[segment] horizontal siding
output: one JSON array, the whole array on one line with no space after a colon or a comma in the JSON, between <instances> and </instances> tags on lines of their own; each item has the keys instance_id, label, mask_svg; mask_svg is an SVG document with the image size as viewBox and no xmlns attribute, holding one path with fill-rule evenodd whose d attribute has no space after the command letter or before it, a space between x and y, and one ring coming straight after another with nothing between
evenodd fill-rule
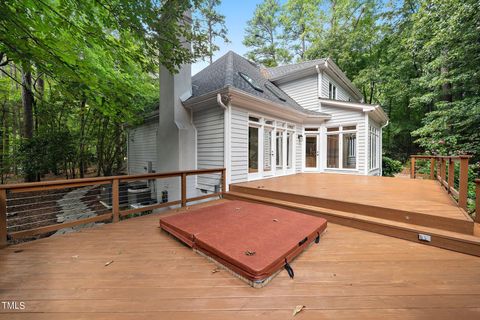
<instances>
[{"instance_id":1,"label":"horizontal siding","mask_svg":"<svg viewBox=\"0 0 480 320\"><path fill-rule=\"evenodd\" d=\"M324 98L328 98L329 96L329 82L333 83L336 87L337 95L337 99L335 100L349 101L349 97L352 101L356 101L342 86L331 78L327 73L323 72L322 77L322 95L320 95ZM326 112L323 108L322 106L322 112Z\"/></svg>"},{"instance_id":2,"label":"horizontal siding","mask_svg":"<svg viewBox=\"0 0 480 320\"><path fill-rule=\"evenodd\" d=\"M197 168L200 169L219 168L224 167L224 111L218 107L213 107L193 113L193 122L197 131ZM215 191L215 186L220 185L220 174L206 174L204 175L198 175L197 182L198 188L210 191Z\"/></svg>"},{"instance_id":3,"label":"horizontal siding","mask_svg":"<svg viewBox=\"0 0 480 320\"><path fill-rule=\"evenodd\" d=\"M154 122L143 124L128 131L128 174L139 174L146 173L147 171L148 162L151 161L153 170L158 171L157 154L157 136L159 124L157 121Z\"/></svg>"},{"instance_id":4,"label":"horizontal siding","mask_svg":"<svg viewBox=\"0 0 480 320\"><path fill-rule=\"evenodd\" d=\"M326 127L340 125L357 124L357 153L358 169L359 173L364 174L367 163L365 163L366 154L366 138L365 117L364 112L345 108L332 107L328 106L322 106L322 111L332 115L332 118L326 122ZM331 169L325 169L328 171L334 171Z\"/></svg>"},{"instance_id":5,"label":"horizontal siding","mask_svg":"<svg viewBox=\"0 0 480 320\"><path fill-rule=\"evenodd\" d=\"M318 111L319 110L318 91L318 75L314 74L306 77L282 84L278 86L297 102L301 106L306 109Z\"/></svg>"},{"instance_id":6,"label":"horizontal siding","mask_svg":"<svg viewBox=\"0 0 480 320\"><path fill-rule=\"evenodd\" d=\"M296 126L296 134L294 137L296 143L295 150L296 154L295 155L295 169L296 173L301 173L302 171L303 162L302 147L302 143L298 141L298 137L299 135L303 135L303 126L298 124ZM302 141L303 143L303 138Z\"/></svg>"},{"instance_id":7,"label":"horizontal siding","mask_svg":"<svg viewBox=\"0 0 480 320\"><path fill-rule=\"evenodd\" d=\"M231 174L231 182L233 183L247 181L248 169L248 113L241 109L232 106L231 111L231 164L230 168Z\"/></svg>"}]
</instances>

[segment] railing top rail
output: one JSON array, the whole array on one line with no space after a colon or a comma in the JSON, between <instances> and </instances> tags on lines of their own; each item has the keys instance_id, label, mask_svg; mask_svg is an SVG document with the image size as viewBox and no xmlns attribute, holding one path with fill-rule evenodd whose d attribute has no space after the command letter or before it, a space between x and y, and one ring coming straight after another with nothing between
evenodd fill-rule
<instances>
[{"instance_id":1,"label":"railing top rail","mask_svg":"<svg viewBox=\"0 0 480 320\"><path fill-rule=\"evenodd\" d=\"M116 179L121 180L137 180L152 178L164 178L180 176L183 174L190 175L194 175L220 172L226 169L224 168L214 168L210 169L203 169L179 171L156 173L152 173L132 175L124 175L100 177L89 178L69 179L49 181L25 183L9 184L0 185L0 190L7 190L24 189L39 188L47 186L54 186L65 185L65 186L83 183L105 183Z\"/></svg>"},{"instance_id":2,"label":"railing top rail","mask_svg":"<svg viewBox=\"0 0 480 320\"><path fill-rule=\"evenodd\" d=\"M472 155L465 155L447 156L429 155L412 155L409 157L413 158L422 159L429 159L433 158L438 159L453 159L451 160L460 159L467 159L472 158Z\"/></svg>"}]
</instances>

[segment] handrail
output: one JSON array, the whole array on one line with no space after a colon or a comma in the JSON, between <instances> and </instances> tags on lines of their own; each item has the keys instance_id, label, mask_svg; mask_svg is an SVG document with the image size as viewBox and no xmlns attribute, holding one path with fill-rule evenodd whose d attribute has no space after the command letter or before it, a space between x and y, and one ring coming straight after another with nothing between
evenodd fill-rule
<instances>
[{"instance_id":1,"label":"handrail","mask_svg":"<svg viewBox=\"0 0 480 320\"><path fill-rule=\"evenodd\" d=\"M209 198L222 196L226 191L226 168L215 168L211 169L205 169L143 174L101 177L77 179L48 181L41 182L0 185L0 248L7 246L7 238L18 239L33 236L83 224L108 220L112 222L118 222L121 217L140 212L147 211L170 206L179 205L184 207L190 202L197 201ZM7 226L7 194L16 193L75 188L79 187L88 186L104 185L105 184L111 184L111 211L95 216L62 223L58 223L9 233ZM180 200L169 201L130 209L122 210L120 204L120 182L143 180L150 180L167 178L180 177ZM209 174L211 173L220 173L221 177L220 181L221 191L213 193L187 198L187 177L195 175Z\"/></svg>"},{"instance_id":2,"label":"handrail","mask_svg":"<svg viewBox=\"0 0 480 320\"><path fill-rule=\"evenodd\" d=\"M469 159L473 156L469 155L447 156L425 155L411 155L410 178L415 179L416 177L416 171L415 164L417 160L430 160L430 172L429 179L437 179L442 186L446 189L448 193L458 198L457 202L458 206L467 211L468 195L468 167ZM454 180L455 182L455 161L460 162L459 185L458 191L455 187ZM447 161L448 163L448 175L447 172Z\"/></svg>"}]
</instances>

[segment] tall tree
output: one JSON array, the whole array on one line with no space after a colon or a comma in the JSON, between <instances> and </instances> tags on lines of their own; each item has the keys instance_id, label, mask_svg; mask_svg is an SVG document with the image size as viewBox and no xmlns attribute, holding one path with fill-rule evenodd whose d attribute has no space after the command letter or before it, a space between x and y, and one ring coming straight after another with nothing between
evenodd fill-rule
<instances>
[{"instance_id":1,"label":"tall tree","mask_svg":"<svg viewBox=\"0 0 480 320\"><path fill-rule=\"evenodd\" d=\"M288 51L282 46L281 37L282 30L280 22L280 16L281 8L277 0L264 0L262 3L257 5L252 18L247 23L243 44L251 49L247 54L247 58L264 65L268 67L272 67L284 63L291 61L291 56Z\"/></svg>"},{"instance_id":2,"label":"tall tree","mask_svg":"<svg viewBox=\"0 0 480 320\"><path fill-rule=\"evenodd\" d=\"M207 35L207 44L208 50L207 55L210 64L212 64L214 53L218 51L219 47L216 43L216 39L219 38L226 43L230 42L227 36L229 34L225 24L225 16L219 13L216 8L221 4L221 0L207 0L201 4L194 15L194 30L198 33L203 33Z\"/></svg>"},{"instance_id":3,"label":"tall tree","mask_svg":"<svg viewBox=\"0 0 480 320\"><path fill-rule=\"evenodd\" d=\"M305 55L311 44L315 39L315 38L320 36L321 24L323 12L320 9L321 0L288 0L283 6L280 21L284 29L283 33L281 37L285 42L289 50L295 55L296 55L299 61L305 60Z\"/></svg>"}]
</instances>

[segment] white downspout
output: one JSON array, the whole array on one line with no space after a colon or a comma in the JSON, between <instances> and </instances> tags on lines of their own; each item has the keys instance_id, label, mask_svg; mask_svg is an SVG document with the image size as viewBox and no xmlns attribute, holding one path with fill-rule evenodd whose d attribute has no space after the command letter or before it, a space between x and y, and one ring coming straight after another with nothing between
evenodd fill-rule
<instances>
[{"instance_id":1,"label":"white downspout","mask_svg":"<svg viewBox=\"0 0 480 320\"><path fill-rule=\"evenodd\" d=\"M220 92L217 95L217 101L218 105L224 109L224 166L226 169L226 191L229 192L229 185L231 180L230 159L230 150L231 140L230 136L231 132L230 127L230 110L227 105L223 103Z\"/></svg>"}]
</instances>

